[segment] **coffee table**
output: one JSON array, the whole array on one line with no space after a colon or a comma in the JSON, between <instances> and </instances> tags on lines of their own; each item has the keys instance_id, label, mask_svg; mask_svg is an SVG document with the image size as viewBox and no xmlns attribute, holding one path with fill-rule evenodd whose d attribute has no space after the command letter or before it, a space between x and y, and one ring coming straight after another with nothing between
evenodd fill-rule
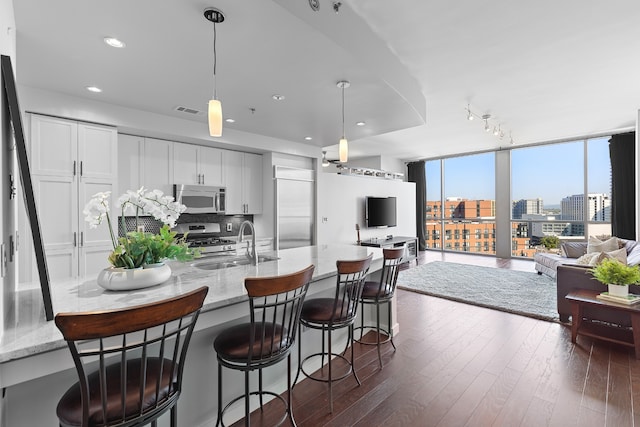
<instances>
[{"instance_id":1,"label":"coffee table","mask_svg":"<svg viewBox=\"0 0 640 427\"><path fill-rule=\"evenodd\" d=\"M572 316L572 343L576 343L576 339L578 334L595 338L627 346L634 348L636 359L640 359L640 304L632 305L628 305L596 299L600 292L591 290L582 289L570 292L565 298L571 302ZM588 306L594 306L603 309L621 312L627 312L630 316L632 325L631 329L607 325L599 322L593 322L588 319L583 319L583 309Z\"/></svg>"}]
</instances>

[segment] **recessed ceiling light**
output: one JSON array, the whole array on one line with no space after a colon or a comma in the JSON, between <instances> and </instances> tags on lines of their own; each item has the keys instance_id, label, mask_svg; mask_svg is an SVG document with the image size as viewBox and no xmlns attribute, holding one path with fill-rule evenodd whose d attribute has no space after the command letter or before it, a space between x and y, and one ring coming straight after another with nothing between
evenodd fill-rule
<instances>
[{"instance_id":1,"label":"recessed ceiling light","mask_svg":"<svg viewBox=\"0 0 640 427\"><path fill-rule=\"evenodd\" d=\"M276 94L272 95L272 98L277 101L281 101L285 99L285 96L283 95Z\"/></svg>"},{"instance_id":2,"label":"recessed ceiling light","mask_svg":"<svg viewBox=\"0 0 640 427\"><path fill-rule=\"evenodd\" d=\"M87 86L86 89L91 92L98 93L102 92L102 89L99 88L94 86Z\"/></svg>"},{"instance_id":3,"label":"recessed ceiling light","mask_svg":"<svg viewBox=\"0 0 640 427\"><path fill-rule=\"evenodd\" d=\"M123 48L126 46L125 43L116 38L110 37L106 37L105 36L104 41L107 45L117 48Z\"/></svg>"},{"instance_id":4,"label":"recessed ceiling light","mask_svg":"<svg viewBox=\"0 0 640 427\"><path fill-rule=\"evenodd\" d=\"M358 126L365 126L366 123L364 121L360 121L355 124Z\"/></svg>"},{"instance_id":5,"label":"recessed ceiling light","mask_svg":"<svg viewBox=\"0 0 640 427\"><path fill-rule=\"evenodd\" d=\"M309 136L306 136L304 139L308 141L312 140L313 138Z\"/></svg>"},{"instance_id":6,"label":"recessed ceiling light","mask_svg":"<svg viewBox=\"0 0 640 427\"><path fill-rule=\"evenodd\" d=\"M234 123L235 121L235 120L231 118L228 118L224 120L229 123Z\"/></svg>"}]
</instances>

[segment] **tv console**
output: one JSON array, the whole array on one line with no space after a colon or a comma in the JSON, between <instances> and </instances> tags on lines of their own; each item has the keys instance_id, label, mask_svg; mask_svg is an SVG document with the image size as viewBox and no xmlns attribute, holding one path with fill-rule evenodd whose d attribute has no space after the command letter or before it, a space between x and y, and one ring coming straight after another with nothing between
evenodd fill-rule
<instances>
[{"instance_id":1,"label":"tv console","mask_svg":"<svg viewBox=\"0 0 640 427\"><path fill-rule=\"evenodd\" d=\"M366 246L383 248L395 248L405 246L405 261L409 262L415 260L417 264L418 246L418 241L416 237L394 236L384 238L373 238L361 241L360 246Z\"/></svg>"}]
</instances>

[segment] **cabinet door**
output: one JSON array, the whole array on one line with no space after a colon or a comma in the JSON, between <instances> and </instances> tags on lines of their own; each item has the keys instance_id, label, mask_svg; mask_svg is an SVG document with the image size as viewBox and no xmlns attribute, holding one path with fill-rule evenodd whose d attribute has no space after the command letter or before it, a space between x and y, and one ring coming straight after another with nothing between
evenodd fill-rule
<instances>
[{"instance_id":1,"label":"cabinet door","mask_svg":"<svg viewBox=\"0 0 640 427\"><path fill-rule=\"evenodd\" d=\"M202 179L201 183L206 185L215 186L223 186L223 180L222 155L222 150L220 149L209 147L200 147L199 165L199 169Z\"/></svg>"},{"instance_id":2,"label":"cabinet door","mask_svg":"<svg viewBox=\"0 0 640 427\"><path fill-rule=\"evenodd\" d=\"M243 173L243 198L245 206L245 212L251 214L262 214L262 208L263 183L262 176L262 155L247 153L244 154Z\"/></svg>"},{"instance_id":3,"label":"cabinet door","mask_svg":"<svg viewBox=\"0 0 640 427\"><path fill-rule=\"evenodd\" d=\"M143 163L144 150L144 138L142 137L119 134L118 137L118 186L117 197L129 190L137 190L142 186L144 162Z\"/></svg>"},{"instance_id":4,"label":"cabinet door","mask_svg":"<svg viewBox=\"0 0 640 427\"><path fill-rule=\"evenodd\" d=\"M94 181L99 180L111 182L117 178L117 130L112 127L80 123L78 126L78 149L79 173L81 181L87 179Z\"/></svg>"},{"instance_id":5,"label":"cabinet door","mask_svg":"<svg viewBox=\"0 0 640 427\"><path fill-rule=\"evenodd\" d=\"M43 243L51 278L75 277L78 273L78 260L77 249L80 237L77 230L79 215L77 195L77 186L75 177L61 177L41 175L33 175L33 188L41 229Z\"/></svg>"},{"instance_id":6,"label":"cabinet door","mask_svg":"<svg viewBox=\"0 0 640 427\"><path fill-rule=\"evenodd\" d=\"M202 180L198 168L198 156L199 147L195 145L180 143L174 143L173 148L173 170L175 183L180 184L200 184Z\"/></svg>"},{"instance_id":7,"label":"cabinet door","mask_svg":"<svg viewBox=\"0 0 640 427\"><path fill-rule=\"evenodd\" d=\"M158 189L167 195L173 195L173 165L172 161L173 155L173 143L168 141L146 138L144 152L144 174L142 184L148 190Z\"/></svg>"},{"instance_id":8,"label":"cabinet door","mask_svg":"<svg viewBox=\"0 0 640 427\"><path fill-rule=\"evenodd\" d=\"M77 159L77 134L78 130L77 123L67 120L36 115L31 116L31 133L30 168L32 174L71 177L78 168Z\"/></svg>"},{"instance_id":9,"label":"cabinet door","mask_svg":"<svg viewBox=\"0 0 640 427\"><path fill-rule=\"evenodd\" d=\"M223 154L224 168L224 184L226 188L226 214L241 214L245 213L244 208L242 185L243 173L242 169L243 161L243 153L239 152L226 150Z\"/></svg>"}]
</instances>

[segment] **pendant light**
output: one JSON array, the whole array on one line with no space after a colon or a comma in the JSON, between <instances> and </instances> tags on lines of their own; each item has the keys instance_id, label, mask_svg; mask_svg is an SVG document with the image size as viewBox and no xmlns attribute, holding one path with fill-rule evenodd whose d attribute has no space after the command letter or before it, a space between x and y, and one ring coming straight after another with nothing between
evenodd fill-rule
<instances>
[{"instance_id":1,"label":"pendant light","mask_svg":"<svg viewBox=\"0 0 640 427\"><path fill-rule=\"evenodd\" d=\"M345 80L337 82L337 87L342 90L342 137L339 142L339 162L344 163L348 161L348 142L345 135L345 119L344 96L344 90L350 86L350 82Z\"/></svg>"},{"instance_id":2,"label":"pendant light","mask_svg":"<svg viewBox=\"0 0 640 427\"><path fill-rule=\"evenodd\" d=\"M214 58L213 71L213 99L210 100L208 104L208 116L209 132L212 137L218 137L222 136L222 125L223 121L221 101L217 99L217 89L216 74L217 68L216 35L216 24L223 22L225 18L223 14L220 10L213 8L208 8L204 10L204 15L207 20L213 23L214 30L213 47Z\"/></svg>"}]
</instances>

